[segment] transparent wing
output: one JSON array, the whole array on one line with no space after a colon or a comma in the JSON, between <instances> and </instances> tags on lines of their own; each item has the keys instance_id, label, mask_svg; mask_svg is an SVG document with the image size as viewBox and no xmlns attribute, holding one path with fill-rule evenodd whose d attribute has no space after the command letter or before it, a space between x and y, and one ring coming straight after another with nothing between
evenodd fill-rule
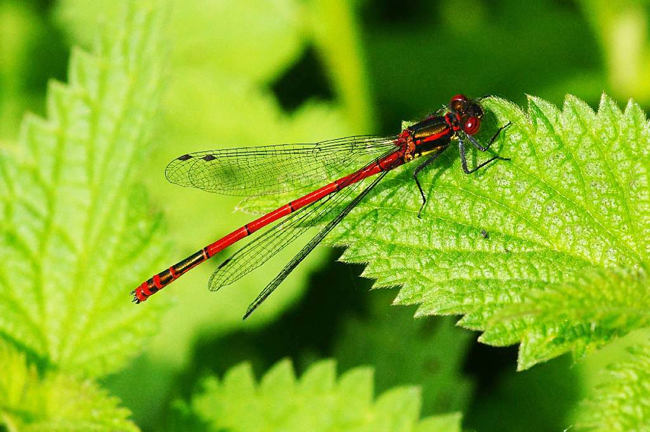
<instances>
[{"instance_id":1,"label":"transparent wing","mask_svg":"<svg viewBox=\"0 0 650 432\"><path fill-rule=\"evenodd\" d=\"M311 144L288 144L259 147L228 149L190 153L173 160L166 168L166 176L169 181L179 185L227 195L246 196L255 196L285 192L312 185L330 178L340 171L353 172L381 154L395 147L396 137L353 136Z\"/></svg>"},{"instance_id":2,"label":"transparent wing","mask_svg":"<svg viewBox=\"0 0 650 432\"><path fill-rule=\"evenodd\" d=\"M301 250L283 269L265 288L249 306L243 318L245 319L252 314L257 307L265 301L286 278L305 258L343 219L348 214L355 208L358 204L383 178L388 173L384 171L376 179L350 202L346 207L313 238L304 246Z\"/></svg>"},{"instance_id":3,"label":"transparent wing","mask_svg":"<svg viewBox=\"0 0 650 432\"><path fill-rule=\"evenodd\" d=\"M222 287L233 283L250 272L262 265L320 221L324 219L328 214L351 195L361 182L352 185L335 194L329 195L311 205L298 210L279 222L231 256L218 267L209 279L208 286L210 290L215 291Z\"/></svg>"},{"instance_id":4,"label":"transparent wing","mask_svg":"<svg viewBox=\"0 0 650 432\"><path fill-rule=\"evenodd\" d=\"M215 291L226 285L229 285L263 264L309 229L324 219L335 209L339 208L340 204L347 202L364 181L360 181L349 186L336 193L328 195L318 201L291 214L268 229L259 237L253 240L234 254L220 265L210 278L208 285L209 289ZM395 150L392 149L379 157L383 157ZM374 163L374 159L364 166Z\"/></svg>"}]
</instances>

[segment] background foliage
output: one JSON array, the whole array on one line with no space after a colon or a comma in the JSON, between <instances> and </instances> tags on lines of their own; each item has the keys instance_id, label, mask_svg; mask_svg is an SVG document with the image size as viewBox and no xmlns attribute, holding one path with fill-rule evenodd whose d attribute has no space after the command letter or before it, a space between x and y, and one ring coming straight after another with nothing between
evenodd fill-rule
<instances>
[{"instance_id":1,"label":"background foliage","mask_svg":"<svg viewBox=\"0 0 650 432\"><path fill-rule=\"evenodd\" d=\"M627 430L648 428L650 398L645 380L648 356L647 267L649 230L650 130L643 110L650 102L647 4L641 0L613 6L601 0L533 2L376 2L336 0L156 1L29 0L0 4L0 259L0 427L9 430L203 430L310 429L363 430L451 430L464 429L561 430L570 426L599 430ZM348 246L343 260L369 264L363 272L380 286L404 285L400 290L367 291L372 282L355 277L363 267L332 263L332 254L322 247L245 323L240 318L249 302L295 249L215 296L203 288L215 263L196 270L163 296L138 308L128 303L128 292L147 276L251 218L247 213L231 213L238 200L170 186L161 175L167 162L179 154L208 148L308 141L360 133L396 133L401 121L431 112L459 91L475 97L490 92L524 106L493 99L482 136L509 120L514 124L496 146L513 160L471 177L462 176L454 151L424 178L431 197L422 222L415 217L419 203L408 169L391 175L330 240ZM464 314L461 326L484 332L480 336L432 314ZM243 203L247 212L272 205L268 199ZM569 351L578 363L560 356Z\"/></svg>"}]
</instances>

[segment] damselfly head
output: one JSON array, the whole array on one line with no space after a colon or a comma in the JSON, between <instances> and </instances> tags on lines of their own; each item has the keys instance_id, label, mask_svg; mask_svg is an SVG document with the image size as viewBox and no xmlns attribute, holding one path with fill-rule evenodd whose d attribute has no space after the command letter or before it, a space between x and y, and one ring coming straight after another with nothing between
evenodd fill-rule
<instances>
[{"instance_id":1,"label":"damselfly head","mask_svg":"<svg viewBox=\"0 0 650 432\"><path fill-rule=\"evenodd\" d=\"M472 100L461 94L459 94L452 97L449 107L452 112L456 114L459 119L463 131L468 134L471 135L478 133L482 116L484 115L484 111L477 100Z\"/></svg>"},{"instance_id":2,"label":"damselfly head","mask_svg":"<svg viewBox=\"0 0 650 432\"><path fill-rule=\"evenodd\" d=\"M466 117L475 117L480 118L483 116L484 112L477 99L473 100L468 98L462 94L458 94L453 97L450 102L449 107L451 111L458 114L461 118Z\"/></svg>"},{"instance_id":3,"label":"damselfly head","mask_svg":"<svg viewBox=\"0 0 650 432\"><path fill-rule=\"evenodd\" d=\"M466 96L461 94L457 94L451 98L449 106L450 110L455 113L462 115L469 100Z\"/></svg>"}]
</instances>

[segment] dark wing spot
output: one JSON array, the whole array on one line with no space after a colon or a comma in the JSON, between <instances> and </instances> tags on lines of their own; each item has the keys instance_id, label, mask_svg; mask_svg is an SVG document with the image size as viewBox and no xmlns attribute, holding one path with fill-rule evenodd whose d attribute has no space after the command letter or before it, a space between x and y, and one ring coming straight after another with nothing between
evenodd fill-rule
<instances>
[{"instance_id":1,"label":"dark wing spot","mask_svg":"<svg viewBox=\"0 0 650 432\"><path fill-rule=\"evenodd\" d=\"M185 155L178 157L178 160L184 161L192 158L193 157L189 154L185 154Z\"/></svg>"},{"instance_id":2,"label":"dark wing spot","mask_svg":"<svg viewBox=\"0 0 650 432\"><path fill-rule=\"evenodd\" d=\"M207 155L202 158L202 159L206 161L210 161L216 159L215 156L211 155Z\"/></svg>"}]
</instances>

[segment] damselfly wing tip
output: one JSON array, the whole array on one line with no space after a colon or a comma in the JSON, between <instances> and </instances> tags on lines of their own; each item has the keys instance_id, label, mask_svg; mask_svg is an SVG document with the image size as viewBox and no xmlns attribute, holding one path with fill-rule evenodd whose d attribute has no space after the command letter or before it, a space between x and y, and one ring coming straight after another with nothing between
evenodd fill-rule
<instances>
[{"instance_id":1,"label":"damselfly wing tip","mask_svg":"<svg viewBox=\"0 0 650 432\"><path fill-rule=\"evenodd\" d=\"M242 320L246 320L255 310L257 307L257 305L250 305L245 314L242 319Z\"/></svg>"}]
</instances>

